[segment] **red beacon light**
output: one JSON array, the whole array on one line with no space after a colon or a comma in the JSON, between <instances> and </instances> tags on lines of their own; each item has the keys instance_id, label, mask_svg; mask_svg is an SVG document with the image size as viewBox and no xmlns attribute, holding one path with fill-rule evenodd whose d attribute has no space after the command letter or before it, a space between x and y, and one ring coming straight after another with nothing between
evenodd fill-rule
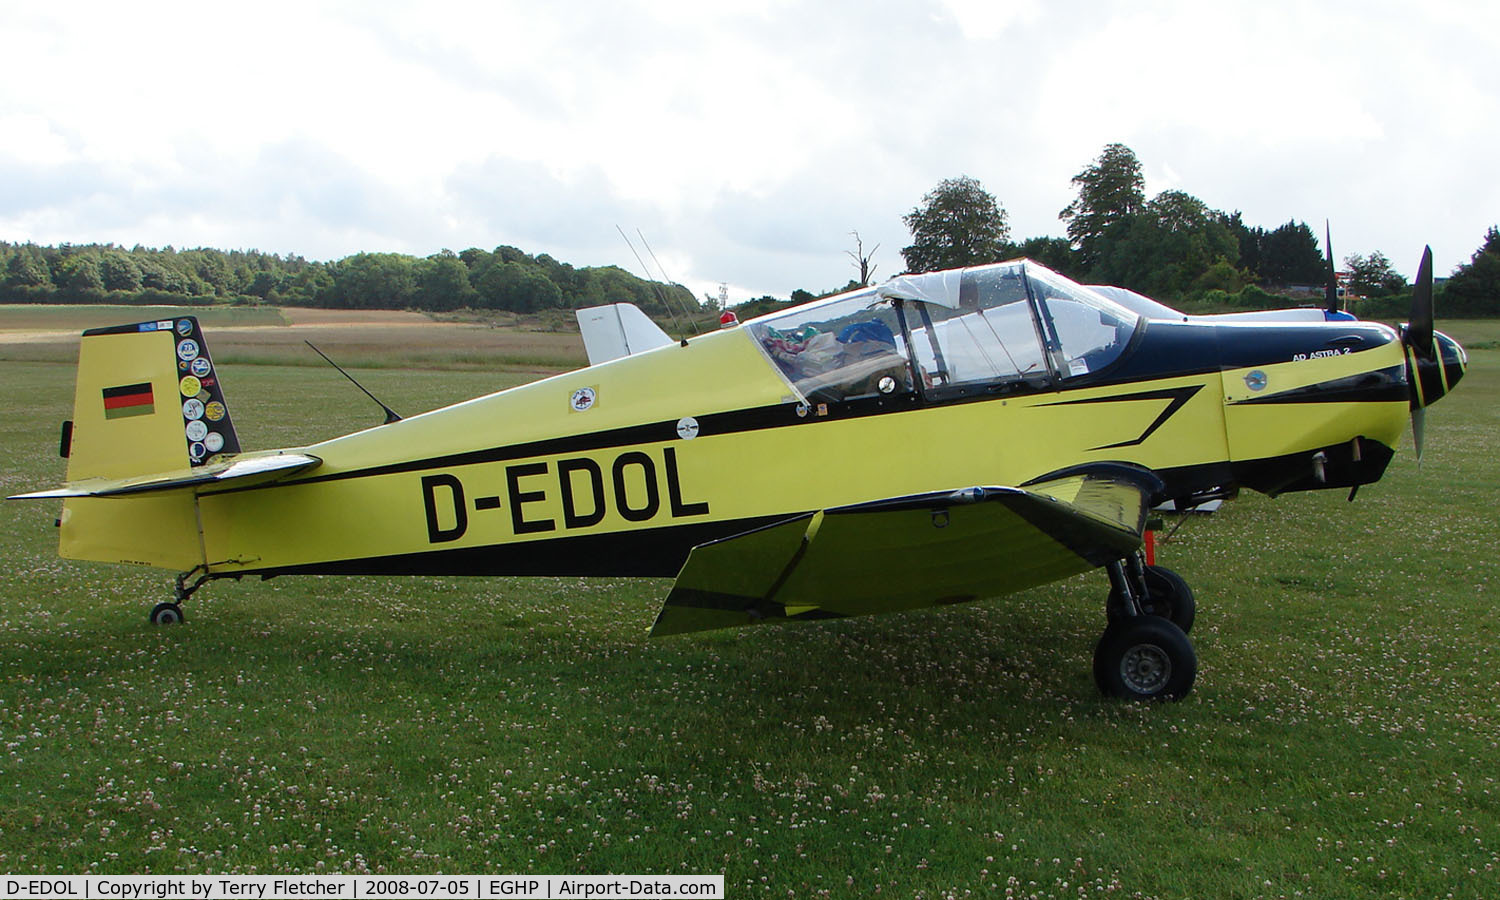
<instances>
[{"instance_id":1,"label":"red beacon light","mask_svg":"<svg viewBox=\"0 0 1500 900\"><path fill-rule=\"evenodd\" d=\"M739 324L736 314L731 310L727 310L722 313L719 321L721 328L726 328L735 326Z\"/></svg>"}]
</instances>

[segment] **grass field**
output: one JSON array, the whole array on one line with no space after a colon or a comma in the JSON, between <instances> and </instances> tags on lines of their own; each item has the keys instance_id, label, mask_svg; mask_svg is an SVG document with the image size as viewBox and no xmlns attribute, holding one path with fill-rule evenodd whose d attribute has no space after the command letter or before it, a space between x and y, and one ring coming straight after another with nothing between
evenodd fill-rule
<instances>
[{"instance_id":1,"label":"grass field","mask_svg":"<svg viewBox=\"0 0 1500 900\"><path fill-rule=\"evenodd\" d=\"M1496 562L1500 350L1476 350L1467 380L1430 412L1423 465L1404 447L1384 479L1347 504L1342 493L1242 498L1211 518L1190 520L1161 552L1197 589L1198 688L1182 703L1139 707L1100 699L1089 676L1093 643L1102 627L1103 578L1096 575L994 601L911 614L652 640L645 636L667 582L592 579L404 579L296 577L212 585L189 602L185 627L150 628L145 613L170 592L167 573L58 561L51 503L0 504L5 572L0 588L0 872L724 872L729 896L1493 897L1500 882L1500 563ZM298 444L378 421L371 405L329 371L231 363L210 331L241 437L251 448ZM8 358L0 366L11 399L0 411L0 488L9 493L49 486L61 477L55 430L71 406L72 364ZM361 380L401 412L424 409L519 381L520 372L432 366L361 371ZM1497 323L1443 323L1471 347L1500 339ZM420 353L411 331L390 330L398 353Z\"/></svg>"}]
</instances>

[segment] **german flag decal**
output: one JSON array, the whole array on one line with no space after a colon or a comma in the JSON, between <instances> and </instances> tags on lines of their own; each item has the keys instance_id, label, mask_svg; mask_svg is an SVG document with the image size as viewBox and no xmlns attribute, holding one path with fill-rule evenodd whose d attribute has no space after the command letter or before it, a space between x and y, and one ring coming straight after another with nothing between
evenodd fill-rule
<instances>
[{"instance_id":1,"label":"german flag decal","mask_svg":"<svg viewBox=\"0 0 1500 900\"><path fill-rule=\"evenodd\" d=\"M154 413L154 401L151 383L135 384L106 388L102 392L105 415L106 419L112 419L143 415L150 415Z\"/></svg>"}]
</instances>

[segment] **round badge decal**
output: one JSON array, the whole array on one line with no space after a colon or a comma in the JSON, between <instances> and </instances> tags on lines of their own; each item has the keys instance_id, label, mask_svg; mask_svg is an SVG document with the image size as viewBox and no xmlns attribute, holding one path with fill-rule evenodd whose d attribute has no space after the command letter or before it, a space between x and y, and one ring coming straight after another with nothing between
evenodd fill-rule
<instances>
[{"instance_id":1,"label":"round badge decal","mask_svg":"<svg viewBox=\"0 0 1500 900\"><path fill-rule=\"evenodd\" d=\"M186 400L183 405L183 415L186 420L195 420L203 418L205 413L205 407L203 403L195 397Z\"/></svg>"},{"instance_id":2,"label":"round badge decal","mask_svg":"<svg viewBox=\"0 0 1500 900\"><path fill-rule=\"evenodd\" d=\"M1268 378L1265 372L1258 370L1253 370L1244 376L1246 387L1252 391L1259 391L1264 389L1268 383Z\"/></svg>"},{"instance_id":3,"label":"round badge decal","mask_svg":"<svg viewBox=\"0 0 1500 900\"><path fill-rule=\"evenodd\" d=\"M204 408L204 415L206 419L213 422L217 422L223 419L226 414L226 409L223 403L215 400L207 403Z\"/></svg>"},{"instance_id":4,"label":"round badge decal","mask_svg":"<svg viewBox=\"0 0 1500 900\"><path fill-rule=\"evenodd\" d=\"M207 436L208 430L207 426L203 421L194 419L186 424L185 432L188 440L195 442L200 442Z\"/></svg>"},{"instance_id":5,"label":"round badge decal","mask_svg":"<svg viewBox=\"0 0 1500 900\"><path fill-rule=\"evenodd\" d=\"M207 451L211 453L216 453L223 449L225 442L224 436L218 432L209 432L204 439L203 443Z\"/></svg>"},{"instance_id":6,"label":"round badge decal","mask_svg":"<svg viewBox=\"0 0 1500 900\"><path fill-rule=\"evenodd\" d=\"M573 392L570 402L571 408L575 411L584 411L589 409L595 404L597 397L595 389L591 387L584 387Z\"/></svg>"},{"instance_id":7,"label":"round badge decal","mask_svg":"<svg viewBox=\"0 0 1500 900\"><path fill-rule=\"evenodd\" d=\"M189 375L182 378L179 385L180 393L185 397L196 397L202 389L201 380L193 375Z\"/></svg>"},{"instance_id":8,"label":"round badge decal","mask_svg":"<svg viewBox=\"0 0 1500 900\"><path fill-rule=\"evenodd\" d=\"M181 319L176 322L175 329L179 335L185 337L192 333L193 327L192 321L188 319Z\"/></svg>"},{"instance_id":9,"label":"round badge decal","mask_svg":"<svg viewBox=\"0 0 1500 900\"><path fill-rule=\"evenodd\" d=\"M695 418L691 417L685 417L680 419L677 425L677 433L680 438L684 440L691 440L698 436L700 429L699 424Z\"/></svg>"},{"instance_id":10,"label":"round badge decal","mask_svg":"<svg viewBox=\"0 0 1500 900\"><path fill-rule=\"evenodd\" d=\"M179 358L184 361L189 362L197 358L200 354L200 349L198 343L191 339L186 339L178 342L176 351Z\"/></svg>"},{"instance_id":11,"label":"round badge decal","mask_svg":"<svg viewBox=\"0 0 1500 900\"><path fill-rule=\"evenodd\" d=\"M207 357L199 356L192 359L189 367L192 374L200 378L207 376L211 370L211 364Z\"/></svg>"}]
</instances>

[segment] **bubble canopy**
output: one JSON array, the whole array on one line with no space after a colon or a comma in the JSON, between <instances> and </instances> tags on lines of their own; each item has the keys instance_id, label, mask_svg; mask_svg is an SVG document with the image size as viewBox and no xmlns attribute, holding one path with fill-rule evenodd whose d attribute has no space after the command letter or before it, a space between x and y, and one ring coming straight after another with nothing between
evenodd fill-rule
<instances>
[{"instance_id":1,"label":"bubble canopy","mask_svg":"<svg viewBox=\"0 0 1500 900\"><path fill-rule=\"evenodd\" d=\"M1046 389L1099 371L1119 359L1142 320L1138 314L1028 259L985 266L898 276L881 284L757 318L744 326L764 353L806 402L840 402L874 396L916 393L931 401L1021 388Z\"/></svg>"}]
</instances>

